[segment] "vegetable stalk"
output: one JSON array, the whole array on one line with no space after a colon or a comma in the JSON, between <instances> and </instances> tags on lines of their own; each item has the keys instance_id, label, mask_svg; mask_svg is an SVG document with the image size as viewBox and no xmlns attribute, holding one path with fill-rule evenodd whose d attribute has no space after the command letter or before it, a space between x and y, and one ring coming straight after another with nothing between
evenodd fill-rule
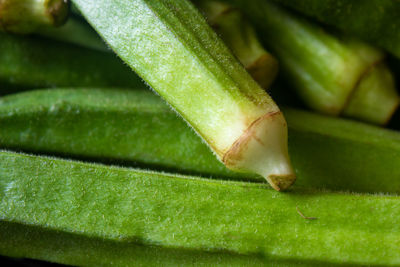
<instances>
[{"instance_id":1,"label":"vegetable stalk","mask_svg":"<svg viewBox=\"0 0 400 267\"><path fill-rule=\"evenodd\" d=\"M295 178L290 162L287 149L287 126L284 118L278 107L268 95L251 77L212 30L196 8L187 0L168 1L144 0L139 1L119 0L115 1L107 0L75 0L74 2L81 12L119 56L129 65L180 114L207 143L221 161L230 169L257 173L265 177L276 190L286 189L294 182ZM117 17L118 21L113 20Z\"/></svg>"},{"instance_id":2,"label":"vegetable stalk","mask_svg":"<svg viewBox=\"0 0 400 267\"><path fill-rule=\"evenodd\" d=\"M1 194L0 211L0 254L15 257L28 257L81 266L86 265L96 266L103 265L132 266L189 265L256 266L274 262L283 264L298 263L305 265L330 265L341 264L364 265L399 265L400 237L397 224L400 218L399 196L363 195L299 189L289 194L280 194L260 184L237 182L227 182L113 167L19 154L0 151L0 190ZM318 218L311 221L308 216Z\"/></svg>"},{"instance_id":3,"label":"vegetable stalk","mask_svg":"<svg viewBox=\"0 0 400 267\"><path fill-rule=\"evenodd\" d=\"M0 29L4 31L18 33L30 33L34 32L40 28L62 25L67 19L69 11L69 4L68 0L0 0Z\"/></svg>"},{"instance_id":4,"label":"vegetable stalk","mask_svg":"<svg viewBox=\"0 0 400 267\"><path fill-rule=\"evenodd\" d=\"M264 182L261 176L230 171L219 162L200 138L157 97L150 92L142 90L104 89L59 89L31 91L3 97L0 102L0 146L8 149L74 158L86 160L152 169L166 170L173 172L242 181ZM297 185L312 188L374 193L381 192L400 193L400 134L396 132L358 122L320 115L295 109L282 109L288 122L289 132L289 149L298 178Z\"/></svg>"},{"instance_id":5,"label":"vegetable stalk","mask_svg":"<svg viewBox=\"0 0 400 267\"><path fill-rule=\"evenodd\" d=\"M251 75L263 88L268 89L278 73L278 62L273 56L264 49L260 42L252 25L247 21L239 10L218 1L204 1L200 0L195 2L196 4L205 15L209 23L248 71Z\"/></svg>"},{"instance_id":6,"label":"vegetable stalk","mask_svg":"<svg viewBox=\"0 0 400 267\"><path fill-rule=\"evenodd\" d=\"M269 1L252 1L239 0L234 2L244 9L259 27L266 43L279 59L282 66L282 70L307 105L311 108L326 114L335 115L343 114L354 118L381 125L387 123L400 103L400 99L394 85L392 75L385 65L383 52L364 43L344 38L340 39L326 32L317 26L273 4ZM371 99L378 99L381 101L375 101Z\"/></svg>"}]
</instances>

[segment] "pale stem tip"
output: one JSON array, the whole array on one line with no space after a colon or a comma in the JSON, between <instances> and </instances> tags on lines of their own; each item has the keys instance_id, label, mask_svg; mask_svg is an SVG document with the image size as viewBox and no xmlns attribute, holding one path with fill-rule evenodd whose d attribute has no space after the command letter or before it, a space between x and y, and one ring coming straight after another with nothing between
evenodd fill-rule
<instances>
[{"instance_id":1,"label":"pale stem tip","mask_svg":"<svg viewBox=\"0 0 400 267\"><path fill-rule=\"evenodd\" d=\"M289 158L288 151L288 145L287 141L288 137L287 129L287 125L282 113L278 111L268 113L252 123L249 127L224 155L223 161L227 167L235 170L256 173L262 175L270 184L276 190L281 191L286 189L295 182L296 177Z\"/></svg>"}]
</instances>

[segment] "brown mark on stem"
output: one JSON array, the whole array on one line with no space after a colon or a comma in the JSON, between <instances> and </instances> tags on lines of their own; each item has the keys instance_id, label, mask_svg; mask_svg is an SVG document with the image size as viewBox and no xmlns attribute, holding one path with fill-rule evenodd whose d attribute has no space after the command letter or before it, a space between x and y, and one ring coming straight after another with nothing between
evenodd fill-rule
<instances>
[{"instance_id":1,"label":"brown mark on stem","mask_svg":"<svg viewBox=\"0 0 400 267\"><path fill-rule=\"evenodd\" d=\"M257 142L266 149L270 149L264 142L257 137L259 125L267 120L272 121L279 119L282 115L280 111L274 111L266 114L253 121L247 129L234 143L230 148L224 155L222 159L223 163L229 168L233 169L237 169L243 167L240 165L245 164L246 166L246 158L250 143L253 140ZM269 183L275 190L280 191L285 190L293 184L295 180L295 174L286 173L282 174L274 174L272 173L267 175L267 177L265 173L258 173L264 176Z\"/></svg>"},{"instance_id":2,"label":"brown mark on stem","mask_svg":"<svg viewBox=\"0 0 400 267\"><path fill-rule=\"evenodd\" d=\"M254 151L248 149L254 149L252 142L256 142L260 144L260 149L270 149L269 144L271 140L260 139L256 134L260 134L260 124L273 122L277 120L283 120L280 122L282 127L287 127L282 117L282 113L279 111L273 111L262 116L253 121L241 135L222 156L222 162L229 168L235 170L250 171L254 171L263 176L275 190L280 191L284 190L291 186L295 181L295 176L290 167L283 172L277 171L277 173L266 173L258 169L252 169L253 166L248 157L252 157ZM265 124L262 129L267 130L269 129L264 129ZM256 151L260 151L258 148ZM251 159L254 160L258 159Z\"/></svg>"},{"instance_id":3,"label":"brown mark on stem","mask_svg":"<svg viewBox=\"0 0 400 267\"><path fill-rule=\"evenodd\" d=\"M398 109L400 105L400 100L398 100L397 104L393 107L389 114L389 115L386 119L382 124L382 126L385 126L383 127L387 126L394 115L394 114Z\"/></svg>"},{"instance_id":4,"label":"brown mark on stem","mask_svg":"<svg viewBox=\"0 0 400 267\"><path fill-rule=\"evenodd\" d=\"M223 155L222 162L227 166L234 167L236 162L241 161L243 154L242 152L246 149L249 142L253 138L258 141L263 145L262 141L257 138L255 134L255 130L257 126L265 119L282 113L279 110L274 112L270 112L260 117L251 123L241 136L234 142L227 152Z\"/></svg>"},{"instance_id":5,"label":"brown mark on stem","mask_svg":"<svg viewBox=\"0 0 400 267\"><path fill-rule=\"evenodd\" d=\"M361 74L359 78L356 82L350 93L347 98L345 103L342 108L340 112L340 114L342 114L349 104L354 95L357 90L357 89L364 77L366 77L373 69L375 67L383 62L384 62L384 58L382 58L374 62L369 66L365 69L365 71Z\"/></svg>"},{"instance_id":6,"label":"brown mark on stem","mask_svg":"<svg viewBox=\"0 0 400 267\"><path fill-rule=\"evenodd\" d=\"M270 86L272 82L276 77L278 73L278 61L272 56L268 54L264 54L251 64L247 66L245 66L247 71L249 72L251 76L255 79L262 88L266 89Z\"/></svg>"}]
</instances>

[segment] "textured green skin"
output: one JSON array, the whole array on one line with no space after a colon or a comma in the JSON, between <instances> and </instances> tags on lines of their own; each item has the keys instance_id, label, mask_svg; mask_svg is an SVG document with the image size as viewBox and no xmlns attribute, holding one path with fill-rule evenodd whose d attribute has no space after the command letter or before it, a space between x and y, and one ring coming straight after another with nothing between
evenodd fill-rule
<instances>
[{"instance_id":1,"label":"textured green skin","mask_svg":"<svg viewBox=\"0 0 400 267\"><path fill-rule=\"evenodd\" d=\"M65 44L61 42L54 41L47 39L30 37L23 37L0 33L0 84L6 84L1 90L2 93L8 88L13 88L18 87L22 89L40 87L71 86L121 86L144 87L140 79L114 55L80 47Z\"/></svg>"},{"instance_id":2,"label":"textured green skin","mask_svg":"<svg viewBox=\"0 0 400 267\"><path fill-rule=\"evenodd\" d=\"M258 182L264 181L262 177L229 171L215 158L201 139L156 96L150 92L141 90L101 89L58 89L26 92L2 98L0 102L0 146L17 150L66 156L78 158L155 168L177 172L229 179L253 181ZM395 132L351 121L318 115L294 109L283 109L289 125L289 149L298 178L297 185L301 186L363 192L383 192L400 193L400 134Z\"/></svg>"},{"instance_id":3,"label":"textured green skin","mask_svg":"<svg viewBox=\"0 0 400 267\"><path fill-rule=\"evenodd\" d=\"M140 0L136 1L124 0L74 0L73 2L92 25L121 58L137 72L156 91L195 129L221 158L249 126L254 121L269 112L276 112L278 109L266 92L259 87L208 25L204 18L188 0Z\"/></svg>"},{"instance_id":4,"label":"textured green skin","mask_svg":"<svg viewBox=\"0 0 400 267\"><path fill-rule=\"evenodd\" d=\"M69 233L65 231L55 231L47 228L37 227L20 224L0 222L0 241L6 240L5 244L0 244L0 254L7 255L13 258L23 258L40 259L50 262L61 263L76 266L151 266L265 266L265 261L259 255L240 255L222 251L214 252L168 248L164 248L161 246L146 246L140 244L140 240L133 242L114 240L107 238L100 238L95 236L89 237L79 234ZM311 266L320 266L314 262L286 260L268 260L268 264L273 264L273 266ZM6 253L2 251L2 247L8 246Z\"/></svg>"},{"instance_id":5,"label":"textured green skin","mask_svg":"<svg viewBox=\"0 0 400 267\"><path fill-rule=\"evenodd\" d=\"M265 185L239 182L226 182L148 172L17 154L3 151L0 155L0 204L1 232L0 253L4 255L33 257L54 261L79 265L115 264L120 265L136 265L135 260L152 263L158 260L156 250L160 249L167 260L179 260L181 254L185 255L185 249L196 256L201 252L214 252L220 255L199 255L200 260L211 261L219 258L221 266L226 260L235 261L221 251L230 253L244 262L259 263L271 260L279 261L369 264L393 265L400 264L400 235L398 223L400 216L400 202L398 197L348 194L296 189L287 194L275 192ZM99 239L103 240L99 249L86 254L88 242L96 245ZM296 207L308 216L318 217L317 221L304 219L296 212ZM135 250L135 245L141 245L146 254L126 253ZM22 243L10 239L9 231L24 239ZM65 239L56 239L48 237L58 233ZM58 241L57 247L52 247L52 242ZM127 243L126 249L117 250ZM108 254L98 253L108 249ZM64 254L64 246L69 248ZM147 258L148 252L153 258ZM237 255L249 256L241 258ZM41 228L38 232L35 227Z\"/></svg>"},{"instance_id":6,"label":"textured green skin","mask_svg":"<svg viewBox=\"0 0 400 267\"><path fill-rule=\"evenodd\" d=\"M105 159L139 164L143 166L148 166L199 174L232 177L236 177L241 175L228 170L220 163L196 134L158 97L147 90L99 89L92 88L88 89L57 89L38 91L32 91L8 96L0 99L0 145L3 147L55 154L66 156L70 155L100 160Z\"/></svg>"},{"instance_id":7,"label":"textured green skin","mask_svg":"<svg viewBox=\"0 0 400 267\"><path fill-rule=\"evenodd\" d=\"M285 5L314 18L321 22L325 23L352 35L355 35L361 38L384 48L398 57L400 57L400 2L395 0L302 0L274 0L274 1Z\"/></svg>"}]
</instances>

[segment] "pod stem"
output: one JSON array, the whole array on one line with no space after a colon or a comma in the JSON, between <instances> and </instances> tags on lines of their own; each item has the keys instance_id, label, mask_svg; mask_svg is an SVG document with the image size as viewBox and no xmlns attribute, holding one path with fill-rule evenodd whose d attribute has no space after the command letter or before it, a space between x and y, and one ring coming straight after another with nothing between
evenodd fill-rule
<instances>
[{"instance_id":1,"label":"pod stem","mask_svg":"<svg viewBox=\"0 0 400 267\"><path fill-rule=\"evenodd\" d=\"M23 34L35 32L37 30L42 27L59 26L66 22L69 11L69 0L35 0L37 1L29 0L0 0L0 28L4 31Z\"/></svg>"},{"instance_id":2,"label":"pod stem","mask_svg":"<svg viewBox=\"0 0 400 267\"><path fill-rule=\"evenodd\" d=\"M291 167L287 152L287 125L279 109L270 97L252 78L210 27L204 18L188 0L145 0L141 1L121 0L116 1L102 0L73 0L81 12L108 43L113 50L129 65L161 96L180 114L228 167L239 171L259 173L271 182L273 187L279 190L285 189L294 179L294 173ZM265 119L256 124L264 115L278 113L270 119ZM280 180L289 179L286 184ZM256 158L261 163L253 163ZM278 182L274 177L282 177ZM259 138L265 145L258 143ZM289 166L281 169L280 166ZM255 132L249 136L249 132ZM116 22L115 17L119 18Z\"/></svg>"},{"instance_id":3,"label":"pod stem","mask_svg":"<svg viewBox=\"0 0 400 267\"><path fill-rule=\"evenodd\" d=\"M255 120L243 134L232 146L229 151L225 153L222 160L226 166L232 169L245 170L251 171L259 174L266 178L266 179L274 189L279 191L284 190L291 186L294 182L296 178L293 170L291 166L289 156L287 150L287 126L281 111L277 112L271 112Z\"/></svg>"},{"instance_id":4,"label":"pod stem","mask_svg":"<svg viewBox=\"0 0 400 267\"><path fill-rule=\"evenodd\" d=\"M199 0L194 2L205 15L209 23L246 69L254 79L258 82L260 86L267 90L277 76L279 66L278 61L270 53L265 50L257 36L256 31L239 10L229 5L217 1Z\"/></svg>"}]
</instances>

